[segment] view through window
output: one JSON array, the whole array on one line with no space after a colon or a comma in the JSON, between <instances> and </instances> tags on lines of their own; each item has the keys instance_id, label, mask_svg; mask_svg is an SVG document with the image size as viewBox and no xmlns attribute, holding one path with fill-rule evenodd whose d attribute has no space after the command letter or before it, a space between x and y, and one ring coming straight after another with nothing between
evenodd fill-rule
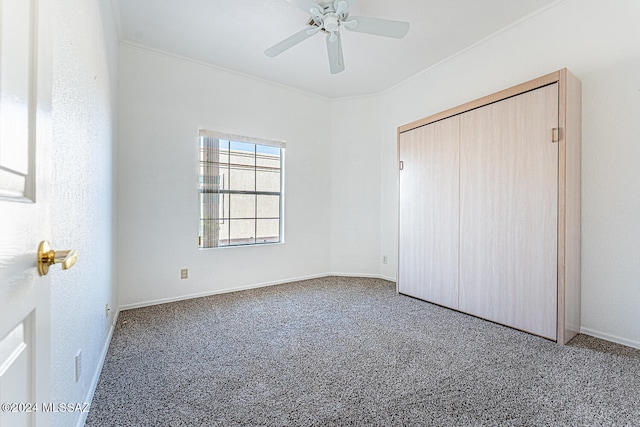
<instances>
[{"instance_id":1,"label":"view through window","mask_svg":"<svg viewBox=\"0 0 640 427\"><path fill-rule=\"evenodd\" d=\"M283 147L242 141L231 138L199 136L199 189L200 211L199 248L210 248L227 246L250 245L282 242L283 173Z\"/></svg>"}]
</instances>

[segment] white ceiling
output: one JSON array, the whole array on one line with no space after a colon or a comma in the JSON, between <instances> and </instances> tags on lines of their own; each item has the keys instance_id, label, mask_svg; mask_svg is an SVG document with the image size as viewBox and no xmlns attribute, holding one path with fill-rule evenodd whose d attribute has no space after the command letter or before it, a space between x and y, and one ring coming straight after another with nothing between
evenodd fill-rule
<instances>
[{"instance_id":1,"label":"white ceiling","mask_svg":"<svg viewBox=\"0 0 640 427\"><path fill-rule=\"evenodd\" d=\"M379 93L415 75L431 66L525 17L534 14L557 0L360 0L352 8L349 14L410 22L409 34L403 39L399 40L346 31L342 32L345 71L334 75L330 74L324 36L318 34L274 58L265 57L264 50L303 28L310 16L285 0L114 0L121 41L176 54L247 75L289 86L330 98L338 98Z\"/></svg>"}]
</instances>

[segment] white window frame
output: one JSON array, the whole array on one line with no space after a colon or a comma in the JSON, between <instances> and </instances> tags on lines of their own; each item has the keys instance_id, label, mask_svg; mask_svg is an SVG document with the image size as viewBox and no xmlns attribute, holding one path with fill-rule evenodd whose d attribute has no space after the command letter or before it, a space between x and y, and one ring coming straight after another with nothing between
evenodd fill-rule
<instances>
[{"instance_id":1,"label":"white window frame","mask_svg":"<svg viewBox=\"0 0 640 427\"><path fill-rule=\"evenodd\" d=\"M199 152L198 159L198 174L199 212L198 249L205 249L268 245L284 243L284 202L285 198L284 189L285 153L286 143L258 138L205 130L199 130L198 139ZM222 190L218 187L219 194L236 195L256 195L256 201L259 195L279 196L279 241L259 241L257 234L257 222L260 218L257 211L257 204L253 218L245 218L255 220L256 234L251 237L253 241L232 243L230 227L227 244L218 245L223 239L217 234L207 234L211 232L205 229L205 222L213 220L202 213L206 210L202 195L207 192L203 183L206 179L203 170L203 138L229 141L230 146L233 142L249 144L256 146L263 146L278 148L280 152L280 192L252 190L248 191L228 189ZM232 220L230 211L228 218L224 212L219 218L219 224L224 224L224 220ZM254 174L258 169L257 163L254 167ZM221 201L224 205L224 196ZM254 152L258 155L256 147ZM214 178L210 175L209 179Z\"/></svg>"}]
</instances>

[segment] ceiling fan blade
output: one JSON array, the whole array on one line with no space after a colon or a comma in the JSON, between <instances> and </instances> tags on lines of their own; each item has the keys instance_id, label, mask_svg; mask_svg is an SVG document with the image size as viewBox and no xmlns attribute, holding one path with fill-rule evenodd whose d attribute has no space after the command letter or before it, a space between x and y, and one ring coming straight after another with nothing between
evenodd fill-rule
<instances>
[{"instance_id":1,"label":"ceiling fan blade","mask_svg":"<svg viewBox=\"0 0 640 427\"><path fill-rule=\"evenodd\" d=\"M300 43L318 32L320 28L315 29L309 27L300 31L285 39L264 51L265 55L270 57L274 57L278 55L288 49Z\"/></svg>"},{"instance_id":2,"label":"ceiling fan blade","mask_svg":"<svg viewBox=\"0 0 640 427\"><path fill-rule=\"evenodd\" d=\"M407 22L382 19L366 17L353 16L349 16L348 21L343 22L343 26L348 30L351 31L400 39L406 35L409 29L409 23Z\"/></svg>"},{"instance_id":3,"label":"ceiling fan blade","mask_svg":"<svg viewBox=\"0 0 640 427\"><path fill-rule=\"evenodd\" d=\"M345 70L342 47L340 35L337 31L334 38L331 34L327 35L326 40L328 54L331 74L336 74ZM334 41L331 40L333 37Z\"/></svg>"},{"instance_id":4,"label":"ceiling fan blade","mask_svg":"<svg viewBox=\"0 0 640 427\"><path fill-rule=\"evenodd\" d=\"M312 0L286 0L290 3L298 7L307 13L313 16L316 16L322 12L324 9Z\"/></svg>"}]
</instances>

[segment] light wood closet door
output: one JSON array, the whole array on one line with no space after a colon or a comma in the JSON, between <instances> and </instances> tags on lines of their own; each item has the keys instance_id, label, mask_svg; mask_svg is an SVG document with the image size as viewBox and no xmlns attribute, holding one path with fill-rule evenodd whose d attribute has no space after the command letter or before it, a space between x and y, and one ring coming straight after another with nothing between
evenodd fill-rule
<instances>
[{"instance_id":1,"label":"light wood closet door","mask_svg":"<svg viewBox=\"0 0 640 427\"><path fill-rule=\"evenodd\" d=\"M398 290L402 293L452 308L458 308L458 252L459 230L459 118L456 116L400 134L400 159L403 163L403 168L400 172L400 204L399 259Z\"/></svg>"},{"instance_id":2,"label":"light wood closet door","mask_svg":"<svg viewBox=\"0 0 640 427\"><path fill-rule=\"evenodd\" d=\"M459 310L551 339L556 340L557 291L558 144L552 141L552 129L558 127L558 84L554 84L461 114L460 220L461 224Z\"/></svg>"}]
</instances>

